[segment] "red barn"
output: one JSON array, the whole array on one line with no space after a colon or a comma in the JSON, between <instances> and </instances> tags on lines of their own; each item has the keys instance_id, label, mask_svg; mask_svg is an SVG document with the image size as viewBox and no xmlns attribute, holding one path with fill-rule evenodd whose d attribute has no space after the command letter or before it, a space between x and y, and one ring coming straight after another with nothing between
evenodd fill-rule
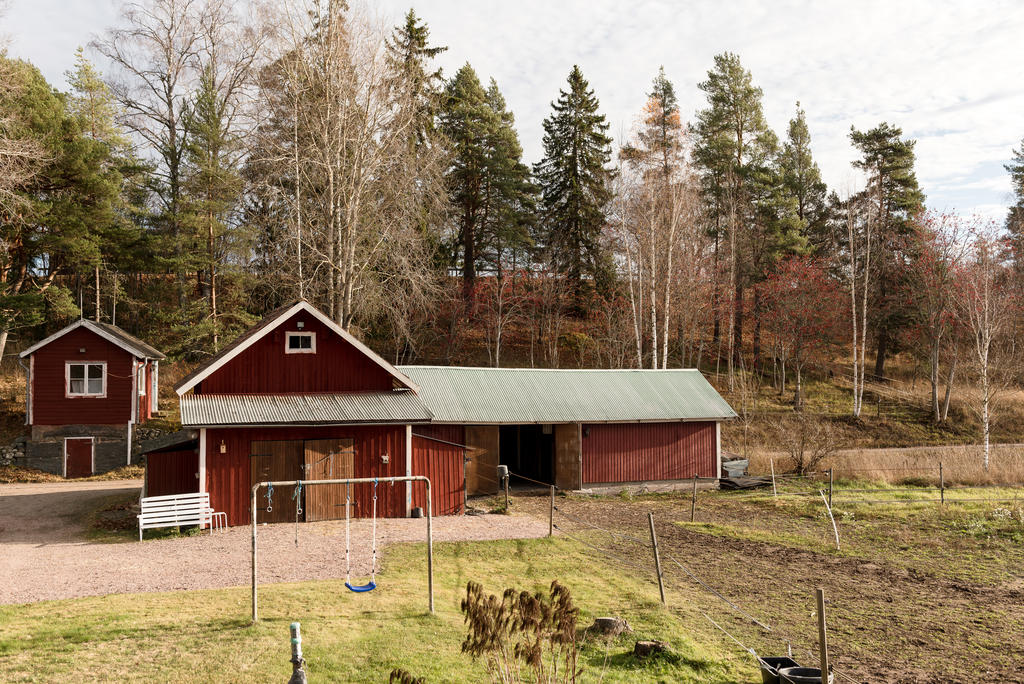
<instances>
[{"instance_id":1,"label":"red barn","mask_svg":"<svg viewBox=\"0 0 1024 684\"><path fill-rule=\"evenodd\" d=\"M133 427L147 421L157 409L158 362L165 358L162 353L114 325L86 320L79 320L25 350L20 355L27 374L26 422L32 431L26 446L25 465L69 477L83 477L131 463Z\"/></svg>"},{"instance_id":2,"label":"red barn","mask_svg":"<svg viewBox=\"0 0 1024 684\"><path fill-rule=\"evenodd\" d=\"M719 422L736 415L697 370L570 370L392 366L304 300L274 312L178 384L184 436L179 444L165 445L147 476L147 487L164 494L195 481L197 491L209 491L213 509L225 512L232 526L249 522L251 484L269 480L324 479L426 475L432 483L433 510L439 514L462 513L467 495L497 491L496 465L503 464L519 475L566 489L631 482L681 480L694 476L716 477L720 468ZM320 485L298 491L276 491L258 500L258 522L331 519L344 516L347 490L341 485ZM376 490L378 515L404 517L426 504L419 484L383 485ZM363 485L352 487L352 515L369 516L375 490Z\"/></svg>"}]
</instances>

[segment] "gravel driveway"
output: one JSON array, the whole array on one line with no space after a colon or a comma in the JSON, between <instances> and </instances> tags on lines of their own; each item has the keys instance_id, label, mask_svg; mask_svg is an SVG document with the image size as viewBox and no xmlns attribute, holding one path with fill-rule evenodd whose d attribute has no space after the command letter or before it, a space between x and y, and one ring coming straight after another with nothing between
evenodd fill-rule
<instances>
[{"instance_id":1,"label":"gravel driveway","mask_svg":"<svg viewBox=\"0 0 1024 684\"><path fill-rule=\"evenodd\" d=\"M119 543L91 543L85 539L84 517L106 497L141 488L141 480L0 485L0 605L105 594L186 590L249 585L251 529L241 526L212 534ZM299 524L297 548L294 524L264 525L259 530L259 582L264 583L343 578L345 573L343 521ZM485 515L436 517L433 522L434 541L477 540L542 537L547 533L547 522L526 516ZM378 547L395 543L426 540L426 519L382 519L378 521ZM359 520L352 524L353 575L369 574L371 521Z\"/></svg>"}]
</instances>

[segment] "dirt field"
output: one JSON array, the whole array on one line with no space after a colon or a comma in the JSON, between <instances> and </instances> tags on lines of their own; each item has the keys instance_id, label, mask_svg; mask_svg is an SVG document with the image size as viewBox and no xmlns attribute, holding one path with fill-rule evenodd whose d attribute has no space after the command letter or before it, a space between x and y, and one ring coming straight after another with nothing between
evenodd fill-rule
<instances>
[{"instance_id":1,"label":"dirt field","mask_svg":"<svg viewBox=\"0 0 1024 684\"><path fill-rule=\"evenodd\" d=\"M982 504L975 513L962 506L896 506L874 507L836 504L844 546L841 554L833 549L831 525L813 503L779 503L716 492L700 495L696 523L689 524L689 495L657 495L630 500L620 497L558 499L556 522L565 533L595 545L594 561L632 565L641 581L654 582L650 548L622 535L649 540L647 513L654 512L667 582L692 587L695 604L669 607L693 621L696 627L706 627L703 612L761 655L786 655L787 641L800 664L817 667L814 588L825 588L831 651L838 681L935 682L964 681L1024 682L1024 547L1017 532L1007 537L1005 531L1024 527L1024 519L1011 518L1014 527L993 526L991 515ZM750 615L773 628L764 631L697 584L671 561L673 557ZM529 511L541 520L547 516L547 498L517 497L512 508ZM719 632L724 647L743 652ZM593 524L617 532L618 536L595 530Z\"/></svg>"},{"instance_id":2,"label":"dirt field","mask_svg":"<svg viewBox=\"0 0 1024 684\"><path fill-rule=\"evenodd\" d=\"M0 594L0 605L115 593L169 591L245 585L249 583L251 535L248 526L211 534L114 543L89 541L85 520L108 500L117 501L141 487L141 481L114 481L0 485ZM261 583L344 578L344 523L334 522L300 524L296 546L294 525L284 524L261 526L259 533L259 579ZM433 527L434 541L540 537L547 533L547 524L526 516L483 515L435 518ZM426 520L407 519L378 520L378 546L426 539ZM371 521L359 520L352 525L353 576L369 574Z\"/></svg>"}]
</instances>

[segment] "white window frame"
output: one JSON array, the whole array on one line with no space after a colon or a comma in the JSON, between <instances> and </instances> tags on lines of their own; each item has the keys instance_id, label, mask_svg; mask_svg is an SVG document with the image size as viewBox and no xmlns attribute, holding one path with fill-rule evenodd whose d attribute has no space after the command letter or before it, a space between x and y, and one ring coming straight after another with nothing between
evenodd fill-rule
<instances>
[{"instance_id":1,"label":"white window frame","mask_svg":"<svg viewBox=\"0 0 1024 684\"><path fill-rule=\"evenodd\" d=\"M316 354L316 333L311 331L289 331L285 333L285 354ZM294 337L307 337L311 339L310 349L295 349L290 347L290 340Z\"/></svg>"},{"instance_id":2,"label":"white window frame","mask_svg":"<svg viewBox=\"0 0 1024 684\"><path fill-rule=\"evenodd\" d=\"M144 361L138 368L138 379L137 383L138 387L138 394L140 397L145 396L147 392L146 373L146 364Z\"/></svg>"},{"instance_id":3,"label":"white window frame","mask_svg":"<svg viewBox=\"0 0 1024 684\"><path fill-rule=\"evenodd\" d=\"M90 442L90 476L96 474L95 461L95 437L91 436L83 436L79 437L65 437L63 441L63 458L62 477L67 478L67 461L68 457L67 446L68 440L77 440L88 439Z\"/></svg>"},{"instance_id":4,"label":"white window frame","mask_svg":"<svg viewBox=\"0 0 1024 684\"><path fill-rule=\"evenodd\" d=\"M107 382L108 378L107 365L107 361L65 361L65 398L107 398ZM102 369L102 390L100 394L88 393L88 370L86 367L84 378L86 392L80 393L75 393L71 392L71 385L70 368L74 365L82 365L87 367L93 365L99 365Z\"/></svg>"}]
</instances>

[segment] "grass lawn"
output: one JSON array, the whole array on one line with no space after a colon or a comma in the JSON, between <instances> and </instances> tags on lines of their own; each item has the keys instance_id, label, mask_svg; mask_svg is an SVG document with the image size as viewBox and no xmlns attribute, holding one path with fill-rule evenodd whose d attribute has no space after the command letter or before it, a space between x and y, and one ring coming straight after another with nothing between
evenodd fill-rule
<instances>
[{"instance_id":1,"label":"grass lawn","mask_svg":"<svg viewBox=\"0 0 1024 684\"><path fill-rule=\"evenodd\" d=\"M427 614L424 545L395 546L385 553L386 571L378 577L379 589L368 594L351 594L339 580L272 585L260 589L260 623L249 624L249 588L156 594L121 595L0 607L0 681L286 681L290 673L288 624L300 620L310 681L386 682L392 669L400 667L431 682L488 681L482 664L459 652L465 632L459 607L468 580L480 581L488 592L500 594L506 587L545 592L553 578L569 587L580 610L580 632L599 614L625 617L635 631L609 642L587 635L581 650L585 681L735 682L759 679L751 659L721 643L709 625L695 625L659 605L656 586L646 578L632 579L628 570L595 561L579 544L567 539L435 544L436 615ZM670 643L671 653L643 662L630 654L636 638L658 639ZM682 603L677 594L668 603Z\"/></svg>"}]
</instances>

